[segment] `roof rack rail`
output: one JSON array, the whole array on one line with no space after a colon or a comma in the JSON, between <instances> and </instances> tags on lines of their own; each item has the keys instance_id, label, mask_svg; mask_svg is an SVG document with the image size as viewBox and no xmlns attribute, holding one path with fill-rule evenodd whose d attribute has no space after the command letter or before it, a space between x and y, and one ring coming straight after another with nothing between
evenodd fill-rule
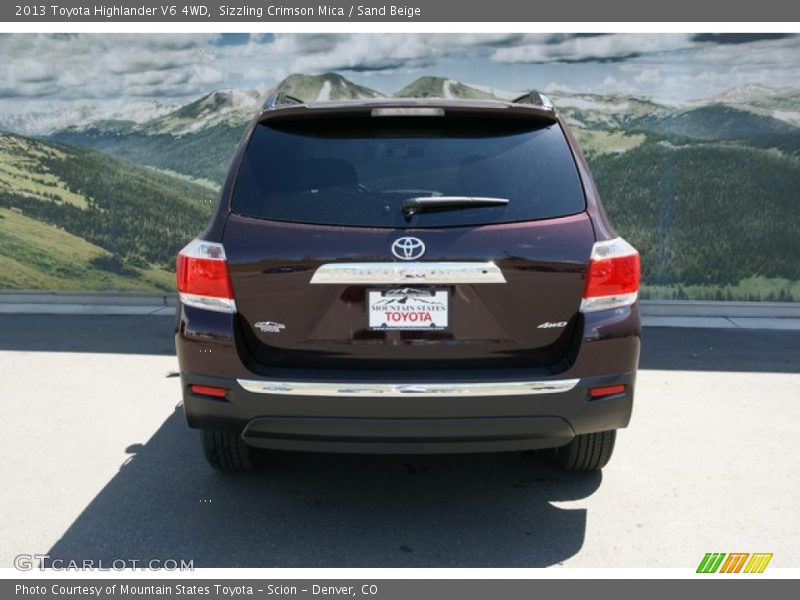
<instances>
[{"instance_id":1,"label":"roof rack rail","mask_svg":"<svg viewBox=\"0 0 800 600\"><path fill-rule=\"evenodd\" d=\"M267 97L262 107L262 110L273 109L279 106L288 105L304 104L303 101L282 91L274 93Z\"/></svg>"},{"instance_id":2,"label":"roof rack rail","mask_svg":"<svg viewBox=\"0 0 800 600\"><path fill-rule=\"evenodd\" d=\"M517 104L529 104L552 110L555 108L549 97L535 90L531 90L512 100L512 103Z\"/></svg>"}]
</instances>

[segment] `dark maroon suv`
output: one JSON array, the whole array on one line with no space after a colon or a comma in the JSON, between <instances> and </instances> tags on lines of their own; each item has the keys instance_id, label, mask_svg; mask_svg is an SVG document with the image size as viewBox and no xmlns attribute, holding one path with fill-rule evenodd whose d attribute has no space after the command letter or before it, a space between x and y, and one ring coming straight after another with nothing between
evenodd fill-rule
<instances>
[{"instance_id":1,"label":"dark maroon suv","mask_svg":"<svg viewBox=\"0 0 800 600\"><path fill-rule=\"evenodd\" d=\"M612 454L616 430L629 424L639 352L639 255L609 225L583 158L564 121L545 96L532 92L512 102L420 99L307 103L282 95L271 97L250 125L236 153L210 226L178 254L177 271L180 300L176 339L188 425L200 429L205 456L214 468L240 472L255 465L267 449L345 452L410 453L492 452L549 449L558 464L573 471L602 469Z\"/></svg>"}]
</instances>

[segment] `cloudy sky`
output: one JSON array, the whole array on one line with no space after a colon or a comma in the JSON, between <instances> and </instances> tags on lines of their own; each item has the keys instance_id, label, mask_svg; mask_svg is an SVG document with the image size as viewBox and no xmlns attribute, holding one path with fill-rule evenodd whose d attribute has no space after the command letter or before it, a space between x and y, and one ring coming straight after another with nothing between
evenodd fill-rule
<instances>
[{"instance_id":1,"label":"cloudy sky","mask_svg":"<svg viewBox=\"0 0 800 600\"><path fill-rule=\"evenodd\" d=\"M0 34L0 112L6 114L56 110L83 105L117 105L144 100L184 101L219 88L251 88L263 91L293 71L317 74L335 70L356 82L390 94L422 75L440 75L510 90L535 89L647 95L662 100L681 101L710 96L741 84L757 84L778 87L800 87L800 36L775 34L530 34L482 33L478 34L116 34Z\"/></svg>"}]
</instances>

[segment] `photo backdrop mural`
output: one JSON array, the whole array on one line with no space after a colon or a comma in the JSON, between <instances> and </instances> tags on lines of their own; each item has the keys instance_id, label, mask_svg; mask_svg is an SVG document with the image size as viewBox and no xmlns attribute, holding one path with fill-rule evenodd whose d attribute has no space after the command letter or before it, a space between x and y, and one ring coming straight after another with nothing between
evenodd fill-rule
<instances>
[{"instance_id":1,"label":"photo backdrop mural","mask_svg":"<svg viewBox=\"0 0 800 600\"><path fill-rule=\"evenodd\" d=\"M800 37L780 34L502 34L390 34L6 35L0 36L0 273L0 289L174 291L174 253L205 226L232 153L244 127L265 96L277 89L309 101L390 96L507 99L532 88L546 92L568 119L586 155L613 224L642 254L645 298L800 301Z\"/></svg>"}]
</instances>

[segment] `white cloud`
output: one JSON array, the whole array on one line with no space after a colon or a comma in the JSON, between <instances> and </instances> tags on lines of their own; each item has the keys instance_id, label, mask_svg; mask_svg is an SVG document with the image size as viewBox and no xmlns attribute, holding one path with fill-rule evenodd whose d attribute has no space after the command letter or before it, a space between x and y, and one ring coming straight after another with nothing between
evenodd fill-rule
<instances>
[{"instance_id":1,"label":"white cloud","mask_svg":"<svg viewBox=\"0 0 800 600\"><path fill-rule=\"evenodd\" d=\"M36 35L21 34L0 36L0 54L5 58L0 65L0 96L32 99L50 97L58 100L111 98L132 94L157 97L195 94L223 80L222 73L209 64L214 59L210 48L219 35L129 35L125 34L103 35Z\"/></svg>"},{"instance_id":2,"label":"white cloud","mask_svg":"<svg viewBox=\"0 0 800 600\"><path fill-rule=\"evenodd\" d=\"M597 92L617 94L636 94L639 90L633 85L625 80L621 80L613 76L609 75L602 82Z\"/></svg>"},{"instance_id":3,"label":"white cloud","mask_svg":"<svg viewBox=\"0 0 800 600\"><path fill-rule=\"evenodd\" d=\"M572 93L578 92L572 87L566 84L551 81L541 90L547 93L561 92Z\"/></svg>"},{"instance_id":4,"label":"white cloud","mask_svg":"<svg viewBox=\"0 0 800 600\"><path fill-rule=\"evenodd\" d=\"M492 61L506 63L530 63L608 61L621 60L640 55L687 49L694 45L689 34L615 34L592 36L559 36L555 37L541 34L525 36L522 43L496 49L491 56Z\"/></svg>"},{"instance_id":5,"label":"white cloud","mask_svg":"<svg viewBox=\"0 0 800 600\"><path fill-rule=\"evenodd\" d=\"M685 34L614 34L606 35L481 33L465 34L410 34L253 34L228 45L219 34L75 34L63 35L0 34L0 113L58 109L64 105L114 103L147 99L189 99L223 87L250 88L262 91L293 72L319 73L340 70L356 81L388 92L423 74L459 77L492 87L524 88L526 82L551 82L545 89L622 93L680 99L714 94L733 86L751 84L799 87L800 37L729 43L735 40Z\"/></svg>"},{"instance_id":6,"label":"white cloud","mask_svg":"<svg viewBox=\"0 0 800 600\"><path fill-rule=\"evenodd\" d=\"M267 45L265 56L282 63L289 72L319 72L331 70L343 70L366 71L430 66L441 58L455 55L462 56L499 44L511 43L522 38L519 34L491 33L451 34L413 34L281 34L276 36L274 41Z\"/></svg>"},{"instance_id":7,"label":"white cloud","mask_svg":"<svg viewBox=\"0 0 800 600\"><path fill-rule=\"evenodd\" d=\"M649 67L647 68L643 68L634 78L635 82L641 86L649 86L659 84L661 81L661 73L659 68L655 67Z\"/></svg>"}]
</instances>

